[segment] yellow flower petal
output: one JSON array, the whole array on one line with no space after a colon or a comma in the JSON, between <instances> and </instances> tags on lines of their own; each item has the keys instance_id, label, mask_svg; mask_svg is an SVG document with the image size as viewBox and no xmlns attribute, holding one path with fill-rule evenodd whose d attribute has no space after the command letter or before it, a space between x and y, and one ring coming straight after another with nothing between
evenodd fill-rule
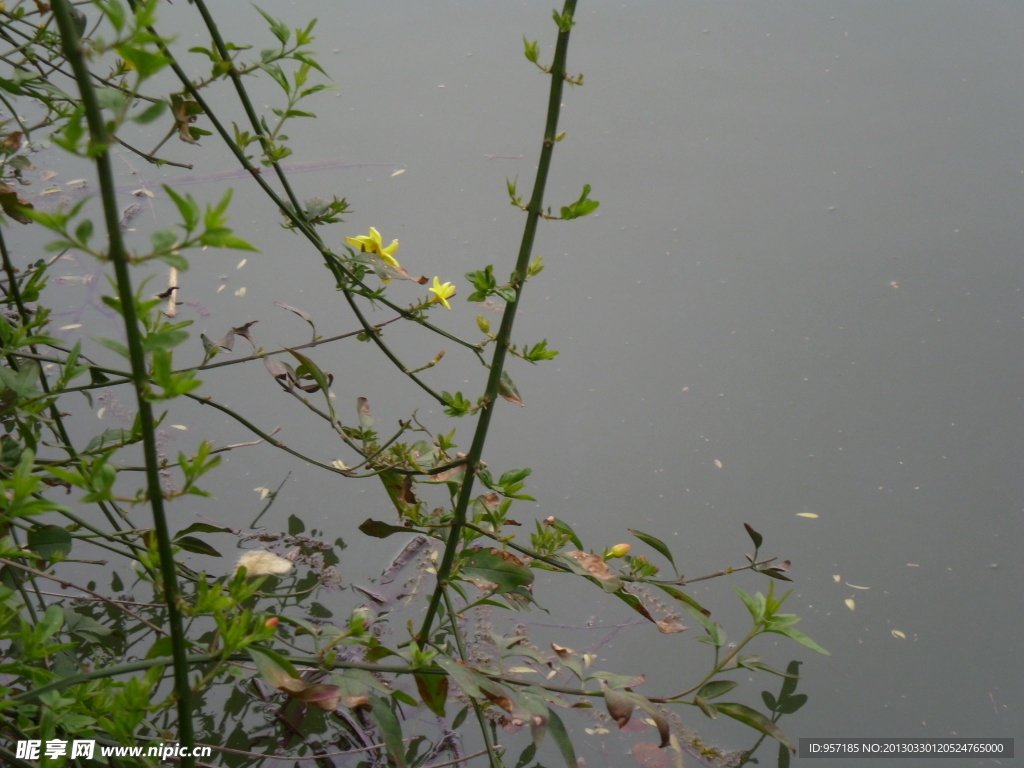
<instances>
[{"instance_id":1,"label":"yellow flower petal","mask_svg":"<svg viewBox=\"0 0 1024 768\"><path fill-rule=\"evenodd\" d=\"M444 305L448 310L452 309L447 300L456 293L456 287L449 282L442 284L436 275L433 280L433 285L427 291L434 293L436 298L431 301L438 302Z\"/></svg>"}]
</instances>

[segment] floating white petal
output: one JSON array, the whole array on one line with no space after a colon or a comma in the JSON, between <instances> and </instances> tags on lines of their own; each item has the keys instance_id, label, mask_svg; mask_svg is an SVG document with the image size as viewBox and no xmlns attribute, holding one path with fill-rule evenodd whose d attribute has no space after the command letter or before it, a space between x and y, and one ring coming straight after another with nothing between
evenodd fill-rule
<instances>
[{"instance_id":1,"label":"floating white petal","mask_svg":"<svg viewBox=\"0 0 1024 768\"><path fill-rule=\"evenodd\" d=\"M254 550L244 553L239 559L235 570L236 574L238 569L244 567L248 577L279 575L288 574L294 567L293 562L265 550Z\"/></svg>"}]
</instances>

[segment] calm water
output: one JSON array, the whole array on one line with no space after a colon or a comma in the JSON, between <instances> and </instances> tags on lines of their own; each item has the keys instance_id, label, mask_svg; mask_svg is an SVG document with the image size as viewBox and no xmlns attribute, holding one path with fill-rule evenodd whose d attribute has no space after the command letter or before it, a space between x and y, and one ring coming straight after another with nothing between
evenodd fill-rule
<instances>
[{"instance_id":1,"label":"calm water","mask_svg":"<svg viewBox=\"0 0 1024 768\"><path fill-rule=\"evenodd\" d=\"M794 560L792 609L805 618L800 627L833 653L824 659L791 643L762 642L757 651L777 667L800 658L809 705L781 722L790 736L1023 736L1024 666L1020 664L1024 431L1020 384L1024 358L1024 50L1019 39L1024 6L1007 3L613 3L583 1L570 48L570 70L585 72L587 86L568 90L548 201L560 206L590 182L600 213L577 223L544 223L536 245L549 267L527 291L517 324L517 341L548 340L562 354L552 363L511 368L528 408L500 407L486 460L495 468L534 467L529 490L540 501L513 516L556 515L572 523L594 549L626 539L629 526L666 539L687 576L743 563L745 521L766 534L766 551ZM311 107L321 118L292 128L297 161L337 158L394 165L307 173L295 180L303 195L347 195L356 210L329 242L375 227L402 241L403 266L460 286L447 328L475 337L464 272L495 262L504 273L513 262L523 217L506 203L504 178L517 175L528 190L538 156L547 83L521 56L521 35L553 41L549 4L300 3L277 4L274 14L320 18L317 47L338 88ZM271 305L279 300L311 311L325 335L355 327L309 248L276 227L273 208L236 182L235 224L264 248L237 271L242 254L209 254L196 261L182 292L213 314L196 320L212 337L253 318L264 344L306 341L305 324ZM377 485L346 486L260 447L232 457L214 483L221 505L177 509L187 523L194 511L238 525L262 506L251 489L293 478L265 523L279 526L290 513L349 541L345 571L352 578L376 569L396 548L360 537L357 522L389 511ZM215 395L318 458L344 458L330 438L254 367L209 380ZM702 673L706 649L687 635L665 637L640 626L599 647L612 669L649 674L648 695L670 693ZM393 425L413 408L443 427L436 407L380 367L365 345L323 351L342 409L367 394L380 424ZM592 604L577 607L554 582L536 622L612 626L632 618L594 591ZM451 353L427 379L441 389L479 392L482 368ZM746 614L728 583L697 590L738 640ZM686 710L679 714L709 742L744 749L748 734ZM580 751L590 765L627 765L621 743L579 733ZM388 337L408 359L424 364L441 348L436 339L411 333ZM197 408L182 407L172 420L198 428L217 422ZM204 171L230 168L209 139ZM751 592L768 586L747 575L734 582ZM761 687L760 680L740 688L755 707ZM244 431L226 424L222 441L246 440ZM181 144L170 149L176 159L200 157ZM222 19L239 15L221 2ZM774 765L774 748L758 756Z\"/></svg>"}]
</instances>

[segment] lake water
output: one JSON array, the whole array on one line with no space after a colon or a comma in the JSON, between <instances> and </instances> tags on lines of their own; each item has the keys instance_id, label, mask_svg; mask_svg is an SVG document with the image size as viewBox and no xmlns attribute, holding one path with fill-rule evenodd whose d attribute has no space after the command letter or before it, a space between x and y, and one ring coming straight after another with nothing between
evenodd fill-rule
<instances>
[{"instance_id":1,"label":"lake water","mask_svg":"<svg viewBox=\"0 0 1024 768\"><path fill-rule=\"evenodd\" d=\"M529 466L536 507L520 502L513 518L555 515L571 523L593 549L629 540L628 526L665 539L688 577L744 563L746 522L766 535L765 553L792 559L795 591L787 607L804 617L800 628L832 652L826 659L780 637L751 649L779 668L798 658L808 704L780 723L789 736L1020 737L1024 720L1024 666L1020 662L1024 465L1024 151L1024 5L930 2L618 3L582 1L570 46L569 71L585 73L586 86L567 90L547 200L557 209L590 183L599 213L577 222L543 222L535 248L548 267L527 289L516 327L517 342L547 340L560 357L540 366L509 366L527 408L500 402L485 458L494 469ZM309 106L320 117L289 130L299 162L338 158L383 166L337 169L295 177L301 195L347 196L355 211L327 239L331 246L372 226L400 241L403 266L460 287L445 328L476 338L465 272L494 263L500 276L512 268L524 217L507 203L506 176L530 189L539 149L548 82L522 56L522 35L539 40L546 61L554 38L548 3L448 4L291 2L271 9L293 23L319 16L317 50L338 87ZM310 248L278 227L272 205L235 181L235 226L263 249L260 255L217 253L195 259L181 294L212 314L192 315L213 339L251 319L265 345L307 341L305 324L271 304L282 301L311 312L325 335L356 327ZM279 527L290 513L347 541L345 576L356 580L396 552L394 541L367 541L355 528L363 519L391 514L380 486L338 482L262 446L233 454L211 483L221 503L176 507L183 524L196 512L237 525L262 506L252 488L291 480L263 524ZM554 612L524 617L537 623L596 626L563 634L593 645L615 671L648 674L647 695L669 694L702 676L710 653L689 634L664 636L643 625L598 642L632 615L594 591L586 603L556 580L538 597ZM257 363L208 380L214 395L312 456L345 458L330 433L286 397ZM437 427L451 428L422 392L384 368L368 345L349 344L320 352L343 410L368 395L379 424L393 425L415 408ZM693 590L739 640L747 615L731 586L764 591L767 579L745 574ZM477 396L484 369L449 346L449 358L424 376L434 386ZM679 715L709 743L734 750L751 746L750 733L687 709ZM579 753L592 765L631 765L615 735L577 733ZM416 366L428 362L442 347L434 337L411 331L387 337ZM216 171L232 167L210 137L206 154L175 143L166 154ZM176 406L171 420L198 429L220 423L196 406ZM743 702L760 707L759 690L778 686L761 679L743 686ZM239 42L263 24L253 12L252 26L225 28ZM249 14L223 1L212 6L223 20ZM241 428L225 423L221 443L248 439ZM410 302L419 291L399 284L393 294ZM773 745L757 754L763 764L776 764ZM966 758L943 765L1005 764ZM934 764L911 759L891 762L907 768ZM261 106L277 96L256 86ZM472 425L458 422L464 447Z\"/></svg>"}]
</instances>

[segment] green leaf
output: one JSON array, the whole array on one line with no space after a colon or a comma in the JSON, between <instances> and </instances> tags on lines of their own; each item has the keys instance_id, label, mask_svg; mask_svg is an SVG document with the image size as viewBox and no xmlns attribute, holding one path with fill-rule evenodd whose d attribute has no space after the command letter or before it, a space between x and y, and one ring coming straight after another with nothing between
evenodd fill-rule
<instances>
[{"instance_id":1,"label":"green leaf","mask_svg":"<svg viewBox=\"0 0 1024 768\"><path fill-rule=\"evenodd\" d=\"M246 649L263 678L273 687L280 690L293 691L305 686L298 673L288 660L273 650L256 646L250 645Z\"/></svg>"},{"instance_id":2,"label":"green leaf","mask_svg":"<svg viewBox=\"0 0 1024 768\"><path fill-rule=\"evenodd\" d=\"M716 698L728 692L737 687L738 683L728 680L713 680L702 686L696 695L706 699L711 699Z\"/></svg>"},{"instance_id":3,"label":"green leaf","mask_svg":"<svg viewBox=\"0 0 1024 768\"><path fill-rule=\"evenodd\" d=\"M142 79L148 79L169 63L169 59L160 54L151 52L144 49L125 45L119 45L114 48L123 60L140 74Z\"/></svg>"},{"instance_id":4,"label":"green leaf","mask_svg":"<svg viewBox=\"0 0 1024 768\"><path fill-rule=\"evenodd\" d=\"M705 715L710 719L717 719L718 715L718 711L716 707L708 702L698 695L693 699L697 705Z\"/></svg>"},{"instance_id":5,"label":"green leaf","mask_svg":"<svg viewBox=\"0 0 1024 768\"><path fill-rule=\"evenodd\" d=\"M133 116L132 120L139 124L148 124L160 118L167 107L166 101L158 101L153 103L140 113Z\"/></svg>"},{"instance_id":6,"label":"green leaf","mask_svg":"<svg viewBox=\"0 0 1024 768\"><path fill-rule=\"evenodd\" d=\"M795 672L791 674L788 672L783 672L770 666L760 661L758 656L745 656L741 655L737 657L737 664L742 667L753 670L758 670L763 671L786 678L788 683L790 679L795 680L799 679L799 675Z\"/></svg>"},{"instance_id":7,"label":"green leaf","mask_svg":"<svg viewBox=\"0 0 1024 768\"><path fill-rule=\"evenodd\" d=\"M204 541L196 537L190 536L185 536L174 539L174 543L184 550L194 553L217 557L222 556L216 549Z\"/></svg>"},{"instance_id":8,"label":"green leaf","mask_svg":"<svg viewBox=\"0 0 1024 768\"><path fill-rule=\"evenodd\" d=\"M65 620L65 615L62 606L55 604L51 604L47 608L45 613L36 628L37 636L39 642L44 642L58 632L64 624Z\"/></svg>"},{"instance_id":9,"label":"green leaf","mask_svg":"<svg viewBox=\"0 0 1024 768\"><path fill-rule=\"evenodd\" d=\"M549 707L548 709L549 725L548 729L559 749L568 768L578 768L578 764L571 739L570 739L563 723L554 710Z\"/></svg>"},{"instance_id":10,"label":"green leaf","mask_svg":"<svg viewBox=\"0 0 1024 768\"><path fill-rule=\"evenodd\" d=\"M737 703L720 703L715 706L718 711L767 735L771 736L794 752L796 748L792 742L777 725L761 713L745 705Z\"/></svg>"},{"instance_id":11,"label":"green leaf","mask_svg":"<svg viewBox=\"0 0 1024 768\"><path fill-rule=\"evenodd\" d=\"M359 530L366 535L377 538L383 539L395 534L402 533L411 533L410 529L389 524L368 518L359 526Z\"/></svg>"},{"instance_id":12,"label":"green leaf","mask_svg":"<svg viewBox=\"0 0 1024 768\"><path fill-rule=\"evenodd\" d=\"M769 631L784 635L793 639L806 647L825 655L830 655L830 653L819 645L805 634L794 628L788 627L777 629L770 629Z\"/></svg>"},{"instance_id":13,"label":"green leaf","mask_svg":"<svg viewBox=\"0 0 1024 768\"><path fill-rule=\"evenodd\" d=\"M27 538L29 549L48 561L63 559L67 557L71 550L73 541L69 532L60 526L54 525L45 525L30 531Z\"/></svg>"},{"instance_id":14,"label":"green leaf","mask_svg":"<svg viewBox=\"0 0 1024 768\"><path fill-rule=\"evenodd\" d=\"M753 621L756 625L760 625L765 619L766 602L764 597L761 593L757 593L756 596L751 596L738 587L733 586L745 604L752 617Z\"/></svg>"},{"instance_id":15,"label":"green leaf","mask_svg":"<svg viewBox=\"0 0 1024 768\"><path fill-rule=\"evenodd\" d=\"M183 220L186 230L190 232L194 230L198 225L201 217L201 212L198 203L189 195L183 197L168 185L163 185L163 189L172 199L175 203Z\"/></svg>"},{"instance_id":16,"label":"green leaf","mask_svg":"<svg viewBox=\"0 0 1024 768\"><path fill-rule=\"evenodd\" d=\"M756 531L748 524L744 523L744 527L752 540L756 549L760 549L763 541L762 535Z\"/></svg>"},{"instance_id":17,"label":"green leaf","mask_svg":"<svg viewBox=\"0 0 1024 768\"><path fill-rule=\"evenodd\" d=\"M673 586L661 584L655 584L662 590L677 600L684 603L692 613L696 612L705 617L709 617L711 613L692 597Z\"/></svg>"},{"instance_id":18,"label":"green leaf","mask_svg":"<svg viewBox=\"0 0 1024 768\"><path fill-rule=\"evenodd\" d=\"M673 568L677 577L679 574L672 555L668 547L662 541L651 535L638 530L630 528L629 530L634 536L650 546L665 557L669 561Z\"/></svg>"},{"instance_id":19,"label":"green leaf","mask_svg":"<svg viewBox=\"0 0 1024 768\"><path fill-rule=\"evenodd\" d=\"M173 535L175 539L191 533L212 533L225 532L229 533L233 531L231 528L204 523L197 522L190 525Z\"/></svg>"},{"instance_id":20,"label":"green leaf","mask_svg":"<svg viewBox=\"0 0 1024 768\"><path fill-rule=\"evenodd\" d=\"M332 422L337 422L330 391L330 382L322 370L308 357L290 348L289 351L301 365L297 373L300 376L307 372L311 375L325 398Z\"/></svg>"},{"instance_id":21,"label":"green leaf","mask_svg":"<svg viewBox=\"0 0 1024 768\"><path fill-rule=\"evenodd\" d=\"M391 759L398 768L406 768L401 726L394 713L386 701L378 696L371 694L370 699L372 709L369 713L371 720L375 723Z\"/></svg>"},{"instance_id":22,"label":"green leaf","mask_svg":"<svg viewBox=\"0 0 1024 768\"><path fill-rule=\"evenodd\" d=\"M498 594L517 591L521 587L527 587L533 584L534 577L533 572L514 556L500 549L492 548L488 549L471 549L462 559L461 569L464 574L481 578L496 585Z\"/></svg>"}]
</instances>

